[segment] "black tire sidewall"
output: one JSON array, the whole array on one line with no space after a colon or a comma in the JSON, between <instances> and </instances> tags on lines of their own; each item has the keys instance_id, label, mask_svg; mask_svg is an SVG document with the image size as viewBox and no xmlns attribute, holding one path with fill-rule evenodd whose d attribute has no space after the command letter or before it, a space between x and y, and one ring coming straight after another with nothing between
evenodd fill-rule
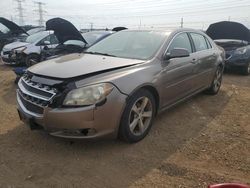
<instances>
[{"instance_id":1,"label":"black tire sidewall","mask_svg":"<svg viewBox=\"0 0 250 188\"><path fill-rule=\"evenodd\" d=\"M156 105L154 97L148 90L144 89L140 89L131 96L128 98L126 107L125 107L121 120L119 130L119 138L128 142L131 143L137 142L141 140L147 135L150 130L152 126L153 121L155 116L156 110ZM148 127L142 135L138 136L137 136L132 133L131 132L129 126L129 118L131 110L135 102L142 97L147 97L151 101L152 105L153 116Z\"/></svg>"},{"instance_id":2,"label":"black tire sidewall","mask_svg":"<svg viewBox=\"0 0 250 188\"><path fill-rule=\"evenodd\" d=\"M250 63L247 64L247 65L242 68L242 74L247 76L248 75L250 74L248 67L249 69L249 65Z\"/></svg>"}]
</instances>

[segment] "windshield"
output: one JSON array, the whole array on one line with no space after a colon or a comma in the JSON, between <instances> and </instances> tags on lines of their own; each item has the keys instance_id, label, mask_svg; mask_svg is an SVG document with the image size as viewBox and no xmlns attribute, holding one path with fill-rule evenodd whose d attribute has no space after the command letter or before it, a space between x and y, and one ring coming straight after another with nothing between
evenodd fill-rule
<instances>
[{"instance_id":1,"label":"windshield","mask_svg":"<svg viewBox=\"0 0 250 188\"><path fill-rule=\"evenodd\" d=\"M1 32L6 34L7 33L10 31L6 26L0 23L0 30Z\"/></svg>"},{"instance_id":2,"label":"windshield","mask_svg":"<svg viewBox=\"0 0 250 188\"><path fill-rule=\"evenodd\" d=\"M36 33L27 37L25 41L25 42L30 43L34 43L38 41L43 39L44 38L50 34L47 32L38 32L40 33Z\"/></svg>"},{"instance_id":3,"label":"windshield","mask_svg":"<svg viewBox=\"0 0 250 188\"><path fill-rule=\"evenodd\" d=\"M28 30L27 33L30 35L32 35L41 31L44 31L46 29L42 27L38 27L40 28L36 28Z\"/></svg>"},{"instance_id":4,"label":"windshield","mask_svg":"<svg viewBox=\"0 0 250 188\"><path fill-rule=\"evenodd\" d=\"M106 33L101 33L93 32L90 32L82 34L83 37L89 45L90 46L94 44L97 40L106 35L108 34Z\"/></svg>"},{"instance_id":5,"label":"windshield","mask_svg":"<svg viewBox=\"0 0 250 188\"><path fill-rule=\"evenodd\" d=\"M164 32L146 31L121 31L108 37L89 48L86 52L88 53L107 54L113 56L124 58L140 59L145 60L151 58L157 51L161 46L166 38L166 34Z\"/></svg>"},{"instance_id":6,"label":"windshield","mask_svg":"<svg viewBox=\"0 0 250 188\"><path fill-rule=\"evenodd\" d=\"M86 45L87 44L82 41L78 40L69 40L65 42L62 44L67 45L74 45L82 47L85 47Z\"/></svg>"}]
</instances>

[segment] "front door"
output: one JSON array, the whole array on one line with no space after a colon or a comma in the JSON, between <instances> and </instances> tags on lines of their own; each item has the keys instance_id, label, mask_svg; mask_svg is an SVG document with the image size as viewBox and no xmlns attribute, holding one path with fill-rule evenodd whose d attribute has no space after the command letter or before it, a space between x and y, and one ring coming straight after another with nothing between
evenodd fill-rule
<instances>
[{"instance_id":1,"label":"front door","mask_svg":"<svg viewBox=\"0 0 250 188\"><path fill-rule=\"evenodd\" d=\"M164 62L162 62L162 81L163 79L162 86L162 94L163 98L164 106L167 106L172 104L184 97L187 96L193 92L193 85L194 71L197 65L197 60L193 54L193 50L188 36L187 33L179 33L181 34L177 34L171 43L167 50L168 54L172 49L177 48L183 48L188 50L190 54L190 57L174 58Z\"/></svg>"}]
</instances>

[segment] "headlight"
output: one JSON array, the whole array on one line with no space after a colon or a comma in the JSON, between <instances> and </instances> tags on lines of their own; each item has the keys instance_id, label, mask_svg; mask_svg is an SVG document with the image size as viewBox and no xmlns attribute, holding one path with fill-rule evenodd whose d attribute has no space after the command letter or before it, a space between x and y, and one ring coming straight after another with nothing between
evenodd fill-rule
<instances>
[{"instance_id":1,"label":"headlight","mask_svg":"<svg viewBox=\"0 0 250 188\"><path fill-rule=\"evenodd\" d=\"M245 47L243 48L239 48L235 50L235 54L242 55L246 53L247 49Z\"/></svg>"},{"instance_id":2,"label":"headlight","mask_svg":"<svg viewBox=\"0 0 250 188\"><path fill-rule=\"evenodd\" d=\"M95 104L101 101L113 90L114 86L108 83L104 83L100 84L92 85L76 89L73 90L69 92L64 100L63 105L68 106L83 106Z\"/></svg>"},{"instance_id":3,"label":"headlight","mask_svg":"<svg viewBox=\"0 0 250 188\"><path fill-rule=\"evenodd\" d=\"M14 52L19 53L23 52L26 48L27 49L28 48L24 46L22 47L21 47L14 49Z\"/></svg>"}]
</instances>

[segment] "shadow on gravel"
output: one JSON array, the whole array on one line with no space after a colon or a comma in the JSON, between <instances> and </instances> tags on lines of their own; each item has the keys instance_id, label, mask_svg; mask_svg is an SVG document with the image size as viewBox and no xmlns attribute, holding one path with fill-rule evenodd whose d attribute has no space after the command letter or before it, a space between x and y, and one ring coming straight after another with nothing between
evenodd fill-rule
<instances>
[{"instance_id":1,"label":"shadow on gravel","mask_svg":"<svg viewBox=\"0 0 250 188\"><path fill-rule=\"evenodd\" d=\"M21 123L17 128L4 135L0 135L0 163L1 161L0 169L1 173L0 178L0 185L7 182L11 185L15 185L29 187L40 187L53 186L58 187L62 186L83 187L127 187L154 168L159 167L163 161L179 149L190 139L198 136L211 120L221 113L230 99L223 90L216 96L198 95L191 100L161 114L157 117L150 133L144 140L136 144L131 145L116 140L112 141L108 140L96 141L72 141L52 137L43 132L31 132Z\"/></svg>"}]
</instances>

